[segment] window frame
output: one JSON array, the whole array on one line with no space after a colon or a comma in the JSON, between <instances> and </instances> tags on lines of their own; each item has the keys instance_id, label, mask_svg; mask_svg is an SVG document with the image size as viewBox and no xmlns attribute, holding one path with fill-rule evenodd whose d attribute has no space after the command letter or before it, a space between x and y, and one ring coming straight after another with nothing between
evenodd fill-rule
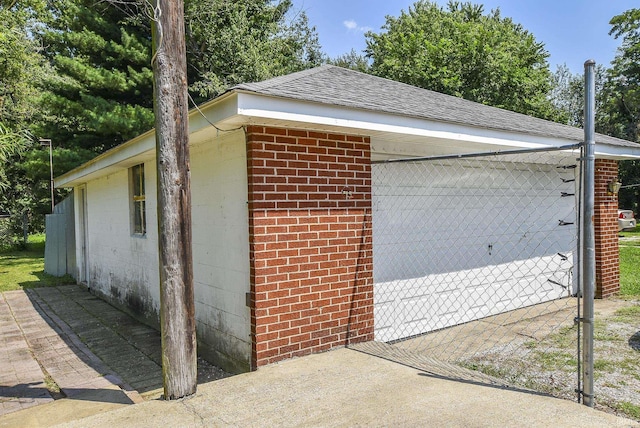
<instances>
[{"instance_id":1,"label":"window frame","mask_svg":"<svg viewBox=\"0 0 640 428\"><path fill-rule=\"evenodd\" d=\"M146 206L145 173L144 163L135 165L129 169L130 183L130 218L131 234L134 236L146 236L147 229L146 212Z\"/></svg>"}]
</instances>

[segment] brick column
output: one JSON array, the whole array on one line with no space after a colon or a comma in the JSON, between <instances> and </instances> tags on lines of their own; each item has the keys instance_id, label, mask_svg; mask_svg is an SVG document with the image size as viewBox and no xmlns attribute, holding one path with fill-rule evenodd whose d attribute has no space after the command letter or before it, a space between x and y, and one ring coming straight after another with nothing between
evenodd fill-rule
<instances>
[{"instance_id":1,"label":"brick column","mask_svg":"<svg viewBox=\"0 0 640 428\"><path fill-rule=\"evenodd\" d=\"M608 183L618 180L618 164L616 160L596 159L595 164L595 197L594 216L595 238L596 274L596 283L595 298L605 298L617 294L620 289L618 235L617 217L618 201L617 195L610 195L607 190Z\"/></svg>"},{"instance_id":2,"label":"brick column","mask_svg":"<svg viewBox=\"0 0 640 428\"><path fill-rule=\"evenodd\" d=\"M246 133L248 166L251 294L251 317L253 341L252 368L295 356L306 355L355 342L373 340L373 284L371 222L371 187L370 142L368 137L256 126L249 126Z\"/></svg>"}]
</instances>

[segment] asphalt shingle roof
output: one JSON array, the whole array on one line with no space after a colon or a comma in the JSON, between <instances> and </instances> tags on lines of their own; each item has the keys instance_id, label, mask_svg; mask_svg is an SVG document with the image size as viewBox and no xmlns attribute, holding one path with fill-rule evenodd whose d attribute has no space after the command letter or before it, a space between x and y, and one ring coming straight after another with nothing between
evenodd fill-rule
<instances>
[{"instance_id":1,"label":"asphalt shingle roof","mask_svg":"<svg viewBox=\"0 0 640 428\"><path fill-rule=\"evenodd\" d=\"M582 129L545 120L493 107L386 79L331 65L323 66L255 83L248 83L235 86L230 90L242 90L267 95L291 99L400 115L496 130L507 131L554 138L562 138L579 142L584 140L584 134ZM596 133L596 143L608 145L639 148L638 144L624 140Z\"/></svg>"}]
</instances>

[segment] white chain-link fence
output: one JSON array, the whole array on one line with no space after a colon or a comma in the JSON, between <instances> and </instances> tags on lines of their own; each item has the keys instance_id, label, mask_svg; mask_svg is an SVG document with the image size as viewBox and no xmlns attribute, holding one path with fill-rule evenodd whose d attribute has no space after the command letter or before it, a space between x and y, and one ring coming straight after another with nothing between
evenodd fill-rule
<instances>
[{"instance_id":1,"label":"white chain-link fence","mask_svg":"<svg viewBox=\"0 0 640 428\"><path fill-rule=\"evenodd\" d=\"M479 370L522 386L565 395L574 394L579 366L577 354L578 338L574 320L578 314L576 270L579 179L579 150L572 148L552 151L519 151L510 153L426 158L420 160L379 162L372 165L374 267L375 341L393 344L397 349Z\"/></svg>"}]
</instances>

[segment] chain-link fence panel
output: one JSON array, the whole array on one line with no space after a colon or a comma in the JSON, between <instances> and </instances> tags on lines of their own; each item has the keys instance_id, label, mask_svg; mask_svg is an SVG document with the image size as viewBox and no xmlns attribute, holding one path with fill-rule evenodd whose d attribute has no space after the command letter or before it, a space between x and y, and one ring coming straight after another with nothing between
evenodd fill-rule
<instances>
[{"instance_id":1,"label":"chain-link fence panel","mask_svg":"<svg viewBox=\"0 0 640 428\"><path fill-rule=\"evenodd\" d=\"M576 270L579 179L578 150L519 152L508 154L446 157L396 162L379 162L372 165L374 269L375 341L388 343L411 353L472 368L522 386L566 396L573 395L578 377L577 338L578 330L574 323L578 311Z\"/></svg>"}]
</instances>

